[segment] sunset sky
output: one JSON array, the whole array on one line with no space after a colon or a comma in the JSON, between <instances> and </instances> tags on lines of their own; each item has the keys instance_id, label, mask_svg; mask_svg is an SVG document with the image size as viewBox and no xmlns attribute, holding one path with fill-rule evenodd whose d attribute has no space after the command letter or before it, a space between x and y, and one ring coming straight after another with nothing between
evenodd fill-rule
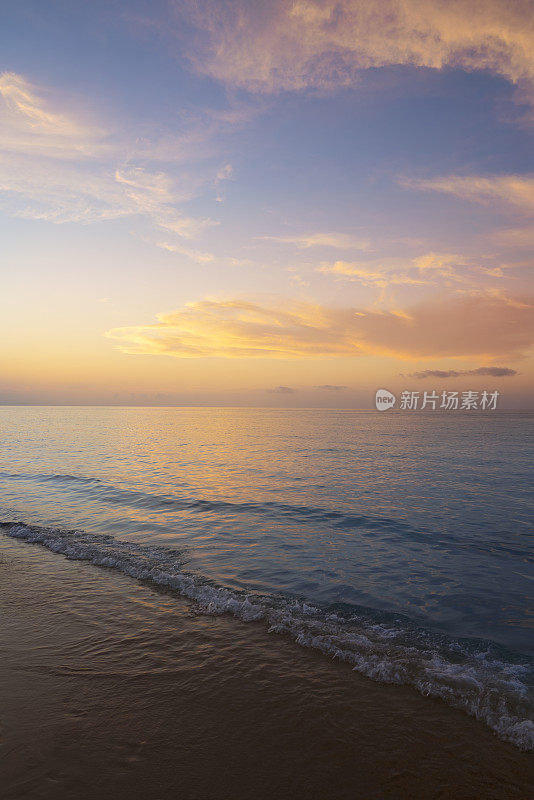
<instances>
[{"instance_id":1,"label":"sunset sky","mask_svg":"<svg viewBox=\"0 0 534 800\"><path fill-rule=\"evenodd\" d=\"M531 0L362 0L320 1L236 0L156 1L6 0L2 4L0 75L0 403L33 403L372 407L375 389L500 390L505 407L533 407L534 292L532 288L534 233L534 8Z\"/></svg>"}]
</instances>

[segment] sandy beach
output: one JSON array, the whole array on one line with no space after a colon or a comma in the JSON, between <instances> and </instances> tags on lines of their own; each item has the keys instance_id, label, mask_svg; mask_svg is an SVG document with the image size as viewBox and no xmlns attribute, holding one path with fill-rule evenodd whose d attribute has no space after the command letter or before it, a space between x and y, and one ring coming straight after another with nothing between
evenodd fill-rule
<instances>
[{"instance_id":1,"label":"sandy beach","mask_svg":"<svg viewBox=\"0 0 534 800\"><path fill-rule=\"evenodd\" d=\"M1 605L1 786L4 800L29 797L44 800L115 798L234 798L528 798L534 775L532 757L501 741L478 722L436 700L424 698L409 688L380 685L361 677L344 664L333 665L322 655L302 648L280 636L267 634L260 625L241 623L228 616L201 616L184 598L109 570L53 554L41 547L0 536Z\"/></svg>"}]
</instances>

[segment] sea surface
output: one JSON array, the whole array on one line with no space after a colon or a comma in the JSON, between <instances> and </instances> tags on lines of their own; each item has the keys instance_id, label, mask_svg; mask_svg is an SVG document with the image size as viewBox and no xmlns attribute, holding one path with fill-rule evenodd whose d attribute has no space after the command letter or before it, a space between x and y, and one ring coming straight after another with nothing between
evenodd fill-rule
<instances>
[{"instance_id":1,"label":"sea surface","mask_svg":"<svg viewBox=\"0 0 534 800\"><path fill-rule=\"evenodd\" d=\"M242 622L259 621L276 637L287 637L325 654L334 671L341 660L375 681L407 685L469 713L520 749L534 748L533 698L532 537L534 513L532 414L525 412L426 413L304 409L0 407L0 533L39 544L53 551L168 588L191 600L197 612L207 615L231 614Z\"/></svg>"}]
</instances>

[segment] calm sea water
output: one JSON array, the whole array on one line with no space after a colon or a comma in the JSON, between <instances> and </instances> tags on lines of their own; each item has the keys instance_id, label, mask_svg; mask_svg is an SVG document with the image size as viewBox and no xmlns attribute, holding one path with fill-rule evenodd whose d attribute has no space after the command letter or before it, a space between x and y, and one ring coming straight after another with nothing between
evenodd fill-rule
<instances>
[{"instance_id":1,"label":"calm sea water","mask_svg":"<svg viewBox=\"0 0 534 800\"><path fill-rule=\"evenodd\" d=\"M532 523L534 519L532 415L527 413L386 413L326 410L0 407L0 520L5 534L42 543L53 550L171 587L189 598L206 614L232 613L244 622L263 619L270 630L348 662L374 680L413 684L421 693L437 696L485 721L501 736L526 749L534 744L532 713Z\"/></svg>"}]
</instances>

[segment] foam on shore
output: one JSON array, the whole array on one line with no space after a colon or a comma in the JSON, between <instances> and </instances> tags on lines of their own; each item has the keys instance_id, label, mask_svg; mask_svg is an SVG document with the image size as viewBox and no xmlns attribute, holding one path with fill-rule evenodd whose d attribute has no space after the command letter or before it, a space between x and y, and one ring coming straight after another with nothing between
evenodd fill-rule
<instances>
[{"instance_id":1,"label":"foam on shore","mask_svg":"<svg viewBox=\"0 0 534 800\"><path fill-rule=\"evenodd\" d=\"M349 663L356 671L376 681L411 685L424 695L436 697L484 722L501 738L524 750L534 750L534 727L531 696L527 681L531 667L520 659L504 656L498 648L488 643L452 639L420 628L401 618L386 621L371 612L335 613L289 598L240 592L220 586L203 577L184 570L184 558L182 552L159 545L142 545L108 536L29 525L20 522L0 523L4 533L11 537L42 545L71 559L88 561L97 566L115 569L134 578L167 587L192 600L200 613L215 615L228 613L244 622L260 621L273 633L288 635L301 646L313 648L333 658Z\"/></svg>"}]
</instances>

